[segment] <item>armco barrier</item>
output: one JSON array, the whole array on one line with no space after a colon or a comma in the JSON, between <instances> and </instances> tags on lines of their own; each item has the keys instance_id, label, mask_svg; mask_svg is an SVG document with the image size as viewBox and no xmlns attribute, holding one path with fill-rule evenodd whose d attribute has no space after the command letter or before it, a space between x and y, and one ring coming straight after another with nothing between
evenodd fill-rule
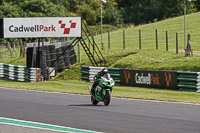
<instances>
[{"instance_id":1,"label":"armco barrier","mask_svg":"<svg viewBox=\"0 0 200 133\"><path fill-rule=\"evenodd\" d=\"M89 67L87 66L81 66L81 79L85 80L89 80Z\"/></svg>"},{"instance_id":2,"label":"armco barrier","mask_svg":"<svg viewBox=\"0 0 200 133\"><path fill-rule=\"evenodd\" d=\"M195 91L200 92L200 72L193 72L181 71L177 71L177 89L180 90L191 91ZM93 82L93 78L95 74L100 71L103 67L95 67L81 66L81 72L83 81L84 80L89 80L87 81ZM122 69L116 68L108 68L109 72L110 73L112 78L118 83L120 83L120 70ZM169 77L169 75L165 75L167 79L165 79L166 81ZM126 79L128 82L128 77ZM170 80L171 79L172 77L170 76ZM128 76L128 72L127 75L125 76ZM123 76L122 74L121 76ZM141 86L142 88L142 85Z\"/></svg>"},{"instance_id":3,"label":"armco barrier","mask_svg":"<svg viewBox=\"0 0 200 133\"><path fill-rule=\"evenodd\" d=\"M118 68L108 68L109 73L110 73L112 78L113 78L116 83L120 83L120 69Z\"/></svg>"},{"instance_id":4,"label":"armco barrier","mask_svg":"<svg viewBox=\"0 0 200 133\"><path fill-rule=\"evenodd\" d=\"M200 72L197 72L198 77L197 78L197 90L198 88L197 92L200 92Z\"/></svg>"},{"instance_id":5,"label":"armco barrier","mask_svg":"<svg viewBox=\"0 0 200 133\"><path fill-rule=\"evenodd\" d=\"M178 82L178 86L179 90L185 90L196 91L197 89L197 79L198 75L197 72L189 72L183 71L179 71L177 72L178 76L177 80Z\"/></svg>"},{"instance_id":6,"label":"armco barrier","mask_svg":"<svg viewBox=\"0 0 200 133\"><path fill-rule=\"evenodd\" d=\"M40 69L34 68L29 68L22 66L18 66L7 64L0 63L0 76L1 78L5 78L7 79L19 81L32 82L36 82L38 78L39 81L41 76L40 72Z\"/></svg>"},{"instance_id":7,"label":"armco barrier","mask_svg":"<svg viewBox=\"0 0 200 133\"><path fill-rule=\"evenodd\" d=\"M89 66L91 67L85 66L81 66L81 72L83 81L84 80L90 80L88 81L93 82L93 78L97 73L97 72L101 71L104 67L97 67ZM108 70L111 76L115 81L116 83L120 83L120 69L118 68L108 68Z\"/></svg>"}]
</instances>

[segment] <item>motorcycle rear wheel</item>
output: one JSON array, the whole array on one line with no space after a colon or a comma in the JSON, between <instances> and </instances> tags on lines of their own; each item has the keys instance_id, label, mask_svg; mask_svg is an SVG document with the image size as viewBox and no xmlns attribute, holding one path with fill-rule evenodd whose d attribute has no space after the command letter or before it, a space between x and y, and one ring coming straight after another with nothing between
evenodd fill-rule
<instances>
[{"instance_id":1,"label":"motorcycle rear wheel","mask_svg":"<svg viewBox=\"0 0 200 133\"><path fill-rule=\"evenodd\" d=\"M96 105L100 102L96 100L97 99L92 96L91 97L91 103L94 105Z\"/></svg>"},{"instance_id":2,"label":"motorcycle rear wheel","mask_svg":"<svg viewBox=\"0 0 200 133\"><path fill-rule=\"evenodd\" d=\"M104 100L104 105L107 106L109 105L111 98L111 94L109 90L107 90L106 93Z\"/></svg>"}]
</instances>

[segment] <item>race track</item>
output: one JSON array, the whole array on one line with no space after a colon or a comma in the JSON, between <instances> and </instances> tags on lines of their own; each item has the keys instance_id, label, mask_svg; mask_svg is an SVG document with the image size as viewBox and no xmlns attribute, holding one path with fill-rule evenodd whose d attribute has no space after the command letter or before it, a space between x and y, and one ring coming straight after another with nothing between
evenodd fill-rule
<instances>
[{"instance_id":1,"label":"race track","mask_svg":"<svg viewBox=\"0 0 200 133\"><path fill-rule=\"evenodd\" d=\"M200 104L190 104L167 102L128 99L112 98L110 105L106 107L101 103L96 106L91 105L90 99L90 95L82 95L59 93L51 93L45 92L33 91L14 89L0 88L0 117L37 122L56 125L75 128L109 133L200 133ZM0 132L4 129L0 129Z\"/></svg>"}]
</instances>

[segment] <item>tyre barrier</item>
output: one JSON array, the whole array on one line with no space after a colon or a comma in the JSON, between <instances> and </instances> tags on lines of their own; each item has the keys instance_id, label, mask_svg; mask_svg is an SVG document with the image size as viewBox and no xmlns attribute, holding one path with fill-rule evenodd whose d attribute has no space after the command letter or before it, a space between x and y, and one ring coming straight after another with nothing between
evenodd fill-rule
<instances>
[{"instance_id":1,"label":"tyre barrier","mask_svg":"<svg viewBox=\"0 0 200 133\"><path fill-rule=\"evenodd\" d=\"M68 68L71 66L70 57L69 56L70 50L69 49L67 50L63 53L64 59L65 67ZM62 47L63 52L66 48L66 46L62 46Z\"/></svg>"},{"instance_id":2,"label":"tyre barrier","mask_svg":"<svg viewBox=\"0 0 200 133\"><path fill-rule=\"evenodd\" d=\"M37 82L41 81L41 70L38 68L29 68L22 66L17 66L9 64L6 64L0 63L0 77L5 79L16 80L14 81L30 82Z\"/></svg>"},{"instance_id":3,"label":"tyre barrier","mask_svg":"<svg viewBox=\"0 0 200 133\"><path fill-rule=\"evenodd\" d=\"M63 52L61 47L59 48L57 48L56 51L56 55L58 59L57 61L57 67L58 71L61 71L66 68L64 62L64 56L60 54L62 54L62 52ZM60 55L61 55L61 56L60 57ZM60 58L58 58L58 57L59 57Z\"/></svg>"},{"instance_id":4,"label":"tyre barrier","mask_svg":"<svg viewBox=\"0 0 200 133\"><path fill-rule=\"evenodd\" d=\"M70 61L71 65L73 65L77 63L77 57L74 49L72 48L74 47L70 47L70 51L69 55L70 57Z\"/></svg>"},{"instance_id":5,"label":"tyre barrier","mask_svg":"<svg viewBox=\"0 0 200 133\"><path fill-rule=\"evenodd\" d=\"M46 51L46 64L49 68L51 64L51 57L49 49L49 46L44 46L44 50Z\"/></svg>"},{"instance_id":6,"label":"tyre barrier","mask_svg":"<svg viewBox=\"0 0 200 133\"><path fill-rule=\"evenodd\" d=\"M44 43L44 49L46 52L46 67L54 68L56 73L64 71L66 69L70 68L70 66L76 64L77 62L77 57L73 47L69 47L71 43L71 42L60 42L56 43ZM37 64L35 64L39 61L36 61L36 57L34 59L33 57L33 49L35 48L36 52L38 49L38 45L33 43L27 43L27 67L32 67L33 64L34 68ZM42 62L41 53L40 55L34 54L34 56L40 56L39 57L40 59L38 67L40 68L42 67L42 63L44 60ZM40 51L42 50L41 43L40 45ZM32 62L32 60L33 58L34 60L34 62ZM68 48L67 50L65 49Z\"/></svg>"}]
</instances>

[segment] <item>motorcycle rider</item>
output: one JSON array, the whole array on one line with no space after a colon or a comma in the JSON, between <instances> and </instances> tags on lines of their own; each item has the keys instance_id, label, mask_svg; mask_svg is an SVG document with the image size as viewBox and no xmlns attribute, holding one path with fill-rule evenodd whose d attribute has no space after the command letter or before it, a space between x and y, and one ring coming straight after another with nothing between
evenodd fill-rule
<instances>
[{"instance_id":1,"label":"motorcycle rider","mask_svg":"<svg viewBox=\"0 0 200 133\"><path fill-rule=\"evenodd\" d=\"M100 78L106 74L108 73L108 69L107 68L103 68L102 70L95 75L93 79L94 79L94 81L93 85L91 89L91 94L94 95L95 95L95 91L94 90L95 88L98 84L100 80L98 79Z\"/></svg>"}]
</instances>

